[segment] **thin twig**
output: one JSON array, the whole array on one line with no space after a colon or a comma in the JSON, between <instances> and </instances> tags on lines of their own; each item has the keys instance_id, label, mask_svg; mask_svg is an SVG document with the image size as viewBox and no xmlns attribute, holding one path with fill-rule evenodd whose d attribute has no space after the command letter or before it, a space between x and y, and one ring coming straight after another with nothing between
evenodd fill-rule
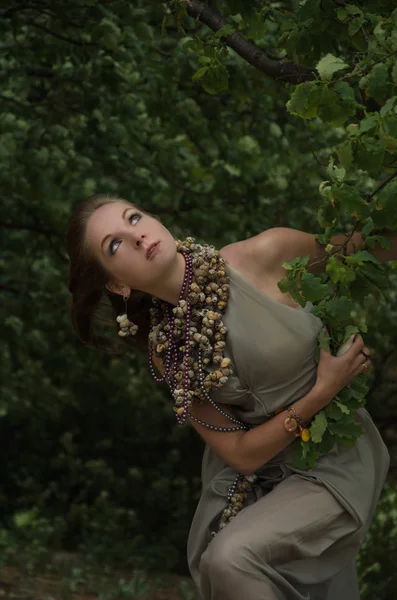
<instances>
[{"instance_id":1,"label":"thin twig","mask_svg":"<svg viewBox=\"0 0 397 600\"><path fill-rule=\"evenodd\" d=\"M368 202L382 189L394 178L397 176L397 168L392 174L388 176L385 180L378 185L372 193L368 196L367 200Z\"/></svg>"}]
</instances>

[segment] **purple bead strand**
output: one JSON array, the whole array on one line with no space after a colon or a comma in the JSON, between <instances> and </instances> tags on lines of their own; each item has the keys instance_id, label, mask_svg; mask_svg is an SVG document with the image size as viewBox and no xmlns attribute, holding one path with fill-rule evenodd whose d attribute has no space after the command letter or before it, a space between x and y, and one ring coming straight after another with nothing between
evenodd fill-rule
<instances>
[{"instance_id":1,"label":"purple bead strand","mask_svg":"<svg viewBox=\"0 0 397 600\"><path fill-rule=\"evenodd\" d=\"M190 302L188 297L186 307L186 321L185 346L184 369L184 396L183 405L184 411L181 416L177 415L176 416L178 423L182 425L186 424L188 412L189 390L189 375L188 377L189 369L190 347L190 330L191 308ZM193 280L193 266L191 258L188 254L186 257L185 255L187 278L187 283L189 290Z\"/></svg>"},{"instance_id":2,"label":"purple bead strand","mask_svg":"<svg viewBox=\"0 0 397 600\"><path fill-rule=\"evenodd\" d=\"M170 316L168 305L166 305L166 312L168 323L170 327L164 372L163 376L158 377L155 372L152 358L153 346L150 342L149 361L149 365L152 376L156 382L162 382L166 381L170 374L171 365L177 365L178 352L177 345L173 337L174 324L175 320L175 315ZM186 323L184 369L185 373L184 384L184 398L183 402L184 412L182 416L177 415L178 423L182 424L186 423L188 411L189 387L189 378L188 378L190 350L190 325L191 307L188 297L186 303ZM183 283L180 291L178 304L183 298L187 288L188 292L193 281L193 263L191 257L182 252L185 259L185 271ZM173 386L170 386L172 393L176 386L175 375L173 378Z\"/></svg>"},{"instance_id":3,"label":"purple bead strand","mask_svg":"<svg viewBox=\"0 0 397 600\"><path fill-rule=\"evenodd\" d=\"M172 362L171 357L174 353L174 360L176 355L176 346L173 335L175 316L170 316L168 305L166 305L166 311L168 323L170 327L168 338L168 342L166 358L164 368L164 374L160 377L157 376L154 368L152 356L153 352L153 344L149 343L149 366L152 376L156 382L161 383L167 380ZM178 302L183 299L183 296L185 292L187 283L187 269L185 269L184 280L180 292ZM187 256L182 253L184 255L186 263Z\"/></svg>"}]
</instances>

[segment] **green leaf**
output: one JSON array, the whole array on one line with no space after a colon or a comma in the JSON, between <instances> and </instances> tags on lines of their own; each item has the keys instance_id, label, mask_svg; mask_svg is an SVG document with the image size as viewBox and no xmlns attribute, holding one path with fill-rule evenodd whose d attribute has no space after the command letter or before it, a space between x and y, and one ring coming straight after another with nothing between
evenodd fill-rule
<instances>
[{"instance_id":1,"label":"green leaf","mask_svg":"<svg viewBox=\"0 0 397 600\"><path fill-rule=\"evenodd\" d=\"M347 263L352 264L357 264L363 266L364 262L372 262L376 264L378 264L378 262L377 258L365 250L362 250L355 253L351 254L347 257L346 258Z\"/></svg>"},{"instance_id":2,"label":"green leaf","mask_svg":"<svg viewBox=\"0 0 397 600\"><path fill-rule=\"evenodd\" d=\"M380 112L381 117L383 117L387 115L394 107L397 101L397 95L395 95L388 99L384 105L381 109Z\"/></svg>"},{"instance_id":3,"label":"green leaf","mask_svg":"<svg viewBox=\"0 0 397 600\"><path fill-rule=\"evenodd\" d=\"M361 231L362 235L365 237L367 237L372 230L374 229L374 223L372 217L368 217L364 226Z\"/></svg>"},{"instance_id":4,"label":"green leaf","mask_svg":"<svg viewBox=\"0 0 397 600\"><path fill-rule=\"evenodd\" d=\"M195 72L192 78L194 82L200 82L208 70L208 67L203 67L199 69L198 70L196 73Z\"/></svg>"},{"instance_id":5,"label":"green leaf","mask_svg":"<svg viewBox=\"0 0 397 600\"><path fill-rule=\"evenodd\" d=\"M327 419L337 420L341 419L346 412L349 413L349 409L343 404L333 399L324 409ZM343 407L343 410L340 408Z\"/></svg>"},{"instance_id":6,"label":"green leaf","mask_svg":"<svg viewBox=\"0 0 397 600\"><path fill-rule=\"evenodd\" d=\"M374 66L368 76L364 78L360 81L360 87L366 89L368 94L376 100L380 102L383 102L387 93L388 85L389 80L388 65L384 63L379 63Z\"/></svg>"},{"instance_id":7,"label":"green leaf","mask_svg":"<svg viewBox=\"0 0 397 600\"><path fill-rule=\"evenodd\" d=\"M310 257L311 256L306 256L304 257L296 257L290 261L282 263L282 265L285 269L290 270L294 268L300 268L304 267L308 264Z\"/></svg>"},{"instance_id":8,"label":"green leaf","mask_svg":"<svg viewBox=\"0 0 397 600\"><path fill-rule=\"evenodd\" d=\"M362 15L359 15L351 21L350 22L348 26L348 32L349 36L353 37L362 27L366 21L366 20L365 16L361 14Z\"/></svg>"},{"instance_id":9,"label":"green leaf","mask_svg":"<svg viewBox=\"0 0 397 600\"><path fill-rule=\"evenodd\" d=\"M349 67L349 65L339 58L331 54L327 54L317 63L316 68L319 73L322 80L329 81L331 80L334 73Z\"/></svg>"},{"instance_id":10,"label":"green leaf","mask_svg":"<svg viewBox=\"0 0 397 600\"><path fill-rule=\"evenodd\" d=\"M349 15L361 15L362 13L362 9L357 6L350 4L346 4L345 6L345 10L347 11Z\"/></svg>"},{"instance_id":11,"label":"green leaf","mask_svg":"<svg viewBox=\"0 0 397 600\"><path fill-rule=\"evenodd\" d=\"M356 275L351 267L342 263L337 259L331 255L326 266L326 271L330 276L333 282L336 283L340 282L343 283L348 283L353 281L356 279Z\"/></svg>"},{"instance_id":12,"label":"green leaf","mask_svg":"<svg viewBox=\"0 0 397 600\"><path fill-rule=\"evenodd\" d=\"M334 446L336 441L334 436L327 430L326 430L323 435L321 442L319 442L316 446L319 452L322 454L329 452L333 447Z\"/></svg>"},{"instance_id":13,"label":"green leaf","mask_svg":"<svg viewBox=\"0 0 397 600\"><path fill-rule=\"evenodd\" d=\"M311 273L303 273L301 280L301 291L306 300L313 303L324 298L328 295L329 291L328 285L323 283L320 277L316 276Z\"/></svg>"},{"instance_id":14,"label":"green leaf","mask_svg":"<svg viewBox=\"0 0 397 600\"><path fill-rule=\"evenodd\" d=\"M345 327L343 336L342 343L344 343L349 339L352 334L356 334L360 332L359 328L355 325L349 325Z\"/></svg>"},{"instance_id":15,"label":"green leaf","mask_svg":"<svg viewBox=\"0 0 397 600\"><path fill-rule=\"evenodd\" d=\"M246 37L250 39L259 40L263 39L266 34L268 27L267 22L261 14L257 14L252 19L248 20L248 28L246 33Z\"/></svg>"},{"instance_id":16,"label":"green leaf","mask_svg":"<svg viewBox=\"0 0 397 600\"><path fill-rule=\"evenodd\" d=\"M318 116L326 122L335 127L338 127L344 124L349 117L355 115L356 107L356 103L345 99L337 93L337 89L329 87L326 85L322 85L321 96L318 102Z\"/></svg>"},{"instance_id":17,"label":"green leaf","mask_svg":"<svg viewBox=\"0 0 397 600\"><path fill-rule=\"evenodd\" d=\"M351 168L353 160L353 146L351 141L348 141L343 144L337 148L337 152L338 158L341 164L347 171Z\"/></svg>"},{"instance_id":18,"label":"green leaf","mask_svg":"<svg viewBox=\"0 0 397 600\"><path fill-rule=\"evenodd\" d=\"M259 155L261 151L260 145L258 143L256 139L249 135L245 135L238 139L237 144L238 149L242 152L246 154L253 155Z\"/></svg>"},{"instance_id":19,"label":"green leaf","mask_svg":"<svg viewBox=\"0 0 397 600\"><path fill-rule=\"evenodd\" d=\"M361 121L360 122L360 133L365 133L378 126L379 122L379 117L377 113L375 114L371 114L367 116Z\"/></svg>"},{"instance_id":20,"label":"green leaf","mask_svg":"<svg viewBox=\"0 0 397 600\"><path fill-rule=\"evenodd\" d=\"M32 526L38 515L38 509L39 508L35 507L32 509L18 512L14 514L13 519L16 528L21 529Z\"/></svg>"},{"instance_id":21,"label":"green leaf","mask_svg":"<svg viewBox=\"0 0 397 600\"><path fill-rule=\"evenodd\" d=\"M364 198L362 198L357 188L352 186L346 185L341 186L334 186L332 187L334 199L338 201L341 205L344 211L346 211L349 215L353 215L355 212L359 212L363 216L367 216L369 209L365 202Z\"/></svg>"},{"instance_id":22,"label":"green leaf","mask_svg":"<svg viewBox=\"0 0 397 600\"><path fill-rule=\"evenodd\" d=\"M297 86L294 90L289 101L287 103L287 108L290 113L294 114L306 119L310 119L317 116L318 108L318 101L321 96L321 90L316 82L306 82Z\"/></svg>"},{"instance_id":23,"label":"green leaf","mask_svg":"<svg viewBox=\"0 0 397 600\"><path fill-rule=\"evenodd\" d=\"M228 71L226 67L220 63L217 63L216 65L209 67L205 73L202 78L202 84L204 88L208 93L212 94L216 94L220 92L228 89L228 80L229 76Z\"/></svg>"},{"instance_id":24,"label":"green leaf","mask_svg":"<svg viewBox=\"0 0 397 600\"><path fill-rule=\"evenodd\" d=\"M310 432L312 441L316 443L321 442L323 435L326 430L327 426L327 418L324 411L320 411L315 417L310 427Z\"/></svg>"},{"instance_id":25,"label":"green leaf","mask_svg":"<svg viewBox=\"0 0 397 600\"><path fill-rule=\"evenodd\" d=\"M329 423L328 426L331 432L339 437L346 438L345 440L354 438L355 440L363 432L363 428L361 424L356 422L351 414L347 415L346 413L339 421L334 421Z\"/></svg>"},{"instance_id":26,"label":"green leaf","mask_svg":"<svg viewBox=\"0 0 397 600\"><path fill-rule=\"evenodd\" d=\"M338 406L341 412L345 414L350 414L350 412L349 408L340 402L336 400L334 400L336 406Z\"/></svg>"},{"instance_id":27,"label":"green leaf","mask_svg":"<svg viewBox=\"0 0 397 600\"><path fill-rule=\"evenodd\" d=\"M4 325L10 327L17 336L21 336L23 331L24 327L23 321L18 317L14 315L7 316L4 322Z\"/></svg>"},{"instance_id":28,"label":"green leaf","mask_svg":"<svg viewBox=\"0 0 397 600\"><path fill-rule=\"evenodd\" d=\"M141 41L149 42L153 41L153 30L151 26L144 22L141 21L134 23L133 27L136 35L138 39L143 40Z\"/></svg>"},{"instance_id":29,"label":"green leaf","mask_svg":"<svg viewBox=\"0 0 397 600\"><path fill-rule=\"evenodd\" d=\"M342 182L345 176L346 172L345 168L335 165L333 158L331 158L327 168L327 173L331 179L335 181Z\"/></svg>"},{"instance_id":30,"label":"green leaf","mask_svg":"<svg viewBox=\"0 0 397 600\"><path fill-rule=\"evenodd\" d=\"M331 339L328 333L323 329L321 329L319 333L317 338L319 347L327 351L328 352L330 352L330 341Z\"/></svg>"},{"instance_id":31,"label":"green leaf","mask_svg":"<svg viewBox=\"0 0 397 600\"><path fill-rule=\"evenodd\" d=\"M215 39L220 39L223 37L227 37L235 33L236 29L233 25L227 24L226 24L215 33L214 36Z\"/></svg>"},{"instance_id":32,"label":"green leaf","mask_svg":"<svg viewBox=\"0 0 397 600\"><path fill-rule=\"evenodd\" d=\"M366 136L362 136L358 145L356 156L356 163L358 167L364 170L368 170L369 172L377 175L384 160L385 152L384 144L373 137Z\"/></svg>"},{"instance_id":33,"label":"green leaf","mask_svg":"<svg viewBox=\"0 0 397 600\"><path fill-rule=\"evenodd\" d=\"M397 84L397 61L396 61L393 66L392 71L392 79L395 84Z\"/></svg>"},{"instance_id":34,"label":"green leaf","mask_svg":"<svg viewBox=\"0 0 397 600\"><path fill-rule=\"evenodd\" d=\"M341 321L351 318L351 313L353 309L353 304L350 299L345 296L340 297L334 298L329 300L326 305L326 311L336 319L336 320Z\"/></svg>"},{"instance_id":35,"label":"green leaf","mask_svg":"<svg viewBox=\"0 0 397 600\"><path fill-rule=\"evenodd\" d=\"M299 469L304 471L308 470L312 468L316 465L319 455L314 444L302 442L301 440L294 448L292 453L294 465Z\"/></svg>"},{"instance_id":36,"label":"green leaf","mask_svg":"<svg viewBox=\"0 0 397 600\"><path fill-rule=\"evenodd\" d=\"M392 244L391 240L387 237L386 236L372 235L374 236L370 236L366 237L366 242L371 249L374 249L378 243L382 248L388 249L392 249Z\"/></svg>"}]
</instances>

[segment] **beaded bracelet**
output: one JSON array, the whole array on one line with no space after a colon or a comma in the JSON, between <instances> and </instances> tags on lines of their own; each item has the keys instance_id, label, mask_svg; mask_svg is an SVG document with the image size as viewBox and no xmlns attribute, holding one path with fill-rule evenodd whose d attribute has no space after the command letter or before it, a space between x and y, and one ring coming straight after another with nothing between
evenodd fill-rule
<instances>
[{"instance_id":1,"label":"beaded bracelet","mask_svg":"<svg viewBox=\"0 0 397 600\"><path fill-rule=\"evenodd\" d=\"M285 419L284 424L285 429L289 432L294 433L295 437L301 437L302 441L307 442L310 440L310 432L308 428L311 423L304 422L296 413L295 409L292 407L288 407L286 410L288 417Z\"/></svg>"}]
</instances>

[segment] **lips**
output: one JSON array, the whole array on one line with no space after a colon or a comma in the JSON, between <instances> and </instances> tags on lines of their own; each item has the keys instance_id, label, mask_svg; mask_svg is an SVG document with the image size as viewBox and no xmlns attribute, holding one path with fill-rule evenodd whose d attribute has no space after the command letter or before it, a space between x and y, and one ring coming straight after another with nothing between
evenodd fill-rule
<instances>
[{"instance_id":1,"label":"lips","mask_svg":"<svg viewBox=\"0 0 397 600\"><path fill-rule=\"evenodd\" d=\"M146 254L147 259L149 259L153 251L159 243L160 242L156 242L152 244L148 247Z\"/></svg>"}]
</instances>

